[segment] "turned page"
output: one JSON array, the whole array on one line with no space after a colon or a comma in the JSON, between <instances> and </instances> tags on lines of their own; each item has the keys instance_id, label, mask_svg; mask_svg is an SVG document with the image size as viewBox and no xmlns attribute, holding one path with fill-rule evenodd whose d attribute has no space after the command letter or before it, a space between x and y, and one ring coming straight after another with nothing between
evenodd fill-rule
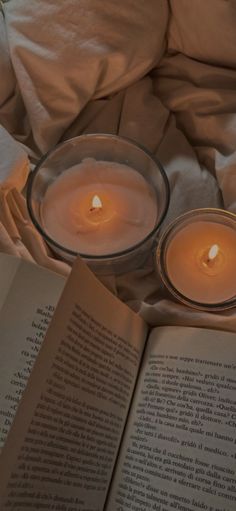
<instances>
[{"instance_id":1,"label":"turned page","mask_svg":"<svg viewBox=\"0 0 236 511\"><path fill-rule=\"evenodd\" d=\"M148 340L135 394L110 496L109 503L106 509L110 511L138 511L142 510L169 511L175 510L188 511L235 511L236 505L236 334L219 331L179 327L161 327L153 330Z\"/></svg>"},{"instance_id":2,"label":"turned page","mask_svg":"<svg viewBox=\"0 0 236 511\"><path fill-rule=\"evenodd\" d=\"M0 493L1 511L11 508L33 510L37 509L58 510L102 510L104 504L127 414L142 352L148 329L142 319L114 296L98 281L81 260L77 260L62 295L36 362L0 459Z\"/></svg>"},{"instance_id":3,"label":"turned page","mask_svg":"<svg viewBox=\"0 0 236 511\"><path fill-rule=\"evenodd\" d=\"M6 254L0 254L0 383L0 450L3 445L15 415L20 399L25 388L35 360L39 351L51 317L65 283L65 279L55 273L23 260Z\"/></svg>"}]
</instances>

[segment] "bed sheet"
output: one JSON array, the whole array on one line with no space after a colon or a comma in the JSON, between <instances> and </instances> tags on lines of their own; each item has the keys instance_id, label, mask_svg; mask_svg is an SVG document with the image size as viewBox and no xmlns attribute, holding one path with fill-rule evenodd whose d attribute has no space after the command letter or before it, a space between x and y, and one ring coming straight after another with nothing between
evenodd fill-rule
<instances>
[{"instance_id":1,"label":"bed sheet","mask_svg":"<svg viewBox=\"0 0 236 511\"><path fill-rule=\"evenodd\" d=\"M166 170L171 186L171 203L163 227L181 213L197 207L223 207L236 213L236 30L236 10L234 0L191 0L159 0L121 1L72 0L60 4L55 0L10 0L4 4L0 16L0 142L1 157L0 168L0 249L28 259L67 275L70 270L68 265L55 259L30 222L22 193L29 173L42 154L60 141L85 133L100 132L114 133L126 136L142 144L159 157ZM217 314L195 311L171 300L154 271L151 256L143 268L124 276L105 278L104 283L152 325L174 324L202 326L236 331L236 309Z\"/></svg>"}]
</instances>

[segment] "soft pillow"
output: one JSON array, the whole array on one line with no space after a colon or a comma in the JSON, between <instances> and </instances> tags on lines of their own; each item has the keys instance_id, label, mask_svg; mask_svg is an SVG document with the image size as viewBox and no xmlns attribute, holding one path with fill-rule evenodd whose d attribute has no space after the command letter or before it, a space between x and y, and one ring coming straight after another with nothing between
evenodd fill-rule
<instances>
[{"instance_id":1,"label":"soft pillow","mask_svg":"<svg viewBox=\"0 0 236 511\"><path fill-rule=\"evenodd\" d=\"M168 53L162 60L154 74L154 90L164 104L175 116L178 128L184 133L194 150L202 167L206 167L216 178L222 195L224 207L236 212L236 93L236 0L171 0L172 15L169 26Z\"/></svg>"},{"instance_id":2,"label":"soft pillow","mask_svg":"<svg viewBox=\"0 0 236 511\"><path fill-rule=\"evenodd\" d=\"M0 83L0 108L3 104L11 94L14 87L14 74L11 65L9 53L7 44L7 40L5 30L4 19L2 13L0 9L0 74L1 78Z\"/></svg>"},{"instance_id":3,"label":"soft pillow","mask_svg":"<svg viewBox=\"0 0 236 511\"><path fill-rule=\"evenodd\" d=\"M17 124L16 117L16 110L17 114L22 104L18 96L19 102L17 99L17 89L16 80L12 66L9 51L7 39L6 29L3 16L3 12L1 10L1 3L0 5L0 124L3 124L6 129L12 133L15 133L15 131L21 132L20 126L18 126L18 130L15 129Z\"/></svg>"},{"instance_id":4,"label":"soft pillow","mask_svg":"<svg viewBox=\"0 0 236 511\"><path fill-rule=\"evenodd\" d=\"M169 49L176 51L203 62L228 66L236 69L236 0L170 0L172 13L169 30Z\"/></svg>"},{"instance_id":5,"label":"soft pillow","mask_svg":"<svg viewBox=\"0 0 236 511\"><path fill-rule=\"evenodd\" d=\"M12 61L32 129L36 145L44 152L59 140L68 126L73 122L87 102L93 97L98 98L112 93L134 82L142 76L158 62L163 52L165 45L164 37L168 19L168 5L166 0L121 0L70 0L63 2L56 0L12 0L4 5L5 17Z\"/></svg>"}]
</instances>

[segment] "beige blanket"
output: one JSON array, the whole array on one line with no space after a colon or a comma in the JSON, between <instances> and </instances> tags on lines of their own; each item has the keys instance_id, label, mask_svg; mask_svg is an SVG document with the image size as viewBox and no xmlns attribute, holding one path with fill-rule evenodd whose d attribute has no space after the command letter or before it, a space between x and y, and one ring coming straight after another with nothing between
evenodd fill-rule
<instances>
[{"instance_id":1,"label":"beige blanket","mask_svg":"<svg viewBox=\"0 0 236 511\"><path fill-rule=\"evenodd\" d=\"M70 266L55 259L29 221L23 193L28 173L40 156L60 141L83 133L100 132L116 133L127 136L143 144L161 159L171 183L171 202L165 225L182 212L198 207L217 206L236 212L236 11L235 0L147 0L102 0L68 0L64 2L41 0L7 0L0 13L0 200L0 250L23 257L64 274L69 274ZM171 324L196 325L236 331L236 309L219 314L210 314L194 311L169 299L153 270L151 256L146 267L126 276L106 279L106 284L135 310L139 311L152 324Z\"/></svg>"}]
</instances>

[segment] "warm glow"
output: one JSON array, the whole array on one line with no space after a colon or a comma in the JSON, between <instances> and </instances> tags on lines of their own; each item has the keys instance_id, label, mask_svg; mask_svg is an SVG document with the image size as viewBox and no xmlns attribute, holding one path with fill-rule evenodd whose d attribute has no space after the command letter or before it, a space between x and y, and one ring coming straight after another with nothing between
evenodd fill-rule
<instances>
[{"instance_id":1,"label":"warm glow","mask_svg":"<svg viewBox=\"0 0 236 511\"><path fill-rule=\"evenodd\" d=\"M102 208L102 204L101 200L98 195L95 195L92 200L92 209L97 209Z\"/></svg>"},{"instance_id":2,"label":"warm glow","mask_svg":"<svg viewBox=\"0 0 236 511\"><path fill-rule=\"evenodd\" d=\"M224 253L217 244L215 244L210 246L210 248L207 247L198 252L197 261L198 264L204 272L205 273L209 275L215 275L219 273L222 269L224 266L225 261L225 257Z\"/></svg>"},{"instance_id":3,"label":"warm glow","mask_svg":"<svg viewBox=\"0 0 236 511\"><path fill-rule=\"evenodd\" d=\"M214 244L210 249L208 253L208 259L211 260L215 259L215 258L217 255L219 251L219 246L216 244Z\"/></svg>"}]
</instances>

